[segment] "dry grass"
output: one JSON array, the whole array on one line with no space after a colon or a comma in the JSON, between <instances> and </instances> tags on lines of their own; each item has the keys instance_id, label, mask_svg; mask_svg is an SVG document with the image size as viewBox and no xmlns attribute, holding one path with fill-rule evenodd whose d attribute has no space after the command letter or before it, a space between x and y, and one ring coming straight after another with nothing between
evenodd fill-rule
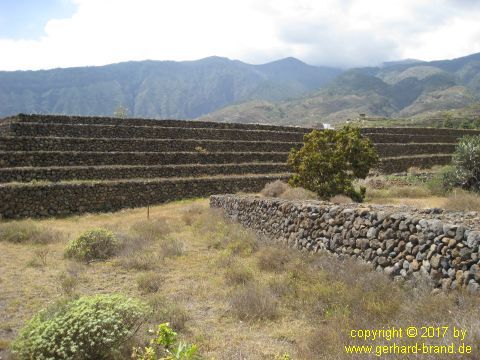
<instances>
[{"instance_id":1,"label":"dry grass","mask_svg":"<svg viewBox=\"0 0 480 360\"><path fill-rule=\"evenodd\" d=\"M40 267L26 266L40 244L0 242L0 357L7 358L5 349L23 324L40 309L58 298L103 293L119 293L143 299L152 306L148 327L167 321L180 333L181 339L198 345L206 359L272 359L287 352L293 359L353 359L342 350L353 341L346 336L351 329L382 328L388 326L428 326L436 324L461 327L469 332L464 343L476 346L480 343L480 299L461 292L433 295L427 285L420 283L415 285L394 283L385 276L354 260L344 260L321 254L310 255L269 245L241 227L224 220L217 211L208 210L206 199L173 203L150 208L151 219L166 223L170 229L160 226L159 234L142 230L151 225L141 225L140 236L137 224L145 221L146 209L125 210L114 214L89 215L60 219L33 221L38 226L62 233L62 239L44 246L48 251L45 264ZM106 227L115 230L118 237L125 240L124 253L109 261L82 265L64 258L63 253L67 240L92 227ZM181 255L164 256L164 239L172 239L182 244ZM147 291L157 273L162 277L155 293ZM139 288L136 283L143 275L147 281ZM184 213L189 213L192 221L186 226ZM435 359L439 357L424 355L422 359ZM443 354L441 359L459 359ZM127 263L130 256L139 257ZM195 205L195 211L186 210ZM146 334L145 328L138 334ZM456 341L450 337L444 341Z\"/></svg>"},{"instance_id":2,"label":"dry grass","mask_svg":"<svg viewBox=\"0 0 480 360\"><path fill-rule=\"evenodd\" d=\"M257 264L260 270L265 271L277 272L284 270L286 266L292 258L292 253L290 249L286 248L274 247L269 248L263 248L258 252L257 257Z\"/></svg>"},{"instance_id":3,"label":"dry grass","mask_svg":"<svg viewBox=\"0 0 480 360\"><path fill-rule=\"evenodd\" d=\"M253 280L253 272L243 265L238 263L234 263L229 265L225 272L225 277L227 285L245 285Z\"/></svg>"},{"instance_id":4,"label":"dry grass","mask_svg":"<svg viewBox=\"0 0 480 360\"><path fill-rule=\"evenodd\" d=\"M282 194L287 190L289 189L289 185L281 180L277 180L266 184L264 188L261 192L262 195L266 197L278 197Z\"/></svg>"},{"instance_id":5,"label":"dry grass","mask_svg":"<svg viewBox=\"0 0 480 360\"><path fill-rule=\"evenodd\" d=\"M242 320L273 320L277 315L277 311L278 301L269 289L252 283L250 283L233 290L230 296L229 301L231 308L231 312L237 317Z\"/></svg>"},{"instance_id":6,"label":"dry grass","mask_svg":"<svg viewBox=\"0 0 480 360\"><path fill-rule=\"evenodd\" d=\"M168 322L175 330L180 331L184 330L187 322L190 318L188 311L182 304L177 301L172 301L163 295L159 294L155 294L147 300L148 304L151 306L154 319L157 324Z\"/></svg>"},{"instance_id":7,"label":"dry grass","mask_svg":"<svg viewBox=\"0 0 480 360\"><path fill-rule=\"evenodd\" d=\"M288 184L279 180L274 181L266 184L264 188L260 193L266 197L277 197L282 198L288 200L318 200L318 197L315 193L300 187L292 187Z\"/></svg>"},{"instance_id":8,"label":"dry grass","mask_svg":"<svg viewBox=\"0 0 480 360\"><path fill-rule=\"evenodd\" d=\"M352 203L353 201L350 197L343 195L337 195L329 199L330 202L337 204L345 204Z\"/></svg>"},{"instance_id":9,"label":"dry grass","mask_svg":"<svg viewBox=\"0 0 480 360\"><path fill-rule=\"evenodd\" d=\"M318 200L318 196L313 192L300 187L297 187L293 188L289 187L289 188L282 193L281 193L279 197L288 200Z\"/></svg>"},{"instance_id":10,"label":"dry grass","mask_svg":"<svg viewBox=\"0 0 480 360\"><path fill-rule=\"evenodd\" d=\"M171 231L170 225L166 222L165 218L160 218L152 220L145 220L134 223L131 227L132 233L136 235L146 242L158 240L160 238L167 236Z\"/></svg>"},{"instance_id":11,"label":"dry grass","mask_svg":"<svg viewBox=\"0 0 480 360\"><path fill-rule=\"evenodd\" d=\"M469 192L462 190L456 189L448 196L444 205L445 208L451 210L476 211L480 211L480 195L475 193Z\"/></svg>"},{"instance_id":12,"label":"dry grass","mask_svg":"<svg viewBox=\"0 0 480 360\"><path fill-rule=\"evenodd\" d=\"M13 221L2 223L0 223L0 241L5 241L13 243L25 243L27 242L37 244L45 244L57 241L61 238L61 233L45 227L39 226L32 220L26 220L24 221Z\"/></svg>"},{"instance_id":13,"label":"dry grass","mask_svg":"<svg viewBox=\"0 0 480 360\"><path fill-rule=\"evenodd\" d=\"M159 291L164 281L162 276L156 272L151 271L149 272L143 273L137 276L137 286L140 292L145 294L150 293L155 293Z\"/></svg>"}]
</instances>

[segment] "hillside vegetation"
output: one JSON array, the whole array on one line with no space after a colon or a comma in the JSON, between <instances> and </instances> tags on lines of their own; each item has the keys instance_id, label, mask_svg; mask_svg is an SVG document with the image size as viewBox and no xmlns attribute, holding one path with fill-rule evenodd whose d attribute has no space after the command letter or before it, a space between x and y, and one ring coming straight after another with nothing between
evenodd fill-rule
<instances>
[{"instance_id":1,"label":"hillside vegetation","mask_svg":"<svg viewBox=\"0 0 480 360\"><path fill-rule=\"evenodd\" d=\"M84 67L35 71L0 72L0 117L20 113L49 113L73 115L112 115L120 104L128 109L128 115L132 117L167 118L194 118L234 103L255 99L263 99L274 101L301 96L318 89L342 71L332 68L311 66L293 58L289 58L261 65L253 65L218 57L211 57L200 60L180 62L168 61L151 61L129 62L97 67Z\"/></svg>"},{"instance_id":2,"label":"hillside vegetation","mask_svg":"<svg viewBox=\"0 0 480 360\"><path fill-rule=\"evenodd\" d=\"M261 65L253 65L218 57L211 57L200 60L179 62L167 61L151 61L129 62L97 67L85 67L39 71L0 72L0 117L20 113L51 113L73 115L112 115L120 105L127 109L125 116L159 118L199 119L228 122L245 122L298 125L316 125L322 122L336 123L356 118L360 112L374 117L417 118L437 116L441 111L464 108L480 100L478 94L480 87L480 53L452 60L424 62L414 60L386 63L381 66L344 70L326 67L308 65L294 58L288 58Z\"/></svg>"},{"instance_id":3,"label":"hillside vegetation","mask_svg":"<svg viewBox=\"0 0 480 360\"><path fill-rule=\"evenodd\" d=\"M480 88L480 53L453 60L386 64L381 67L351 69L339 75L329 84L317 92L302 98L278 102L264 101L251 101L222 109L203 117L204 120L232 122L250 122L261 121L267 123L283 124L316 125L323 122L338 123L357 118L359 113L364 113L371 117L400 118L415 118L414 122L425 117L435 116L446 110L461 109L479 101L478 92Z\"/></svg>"}]
</instances>

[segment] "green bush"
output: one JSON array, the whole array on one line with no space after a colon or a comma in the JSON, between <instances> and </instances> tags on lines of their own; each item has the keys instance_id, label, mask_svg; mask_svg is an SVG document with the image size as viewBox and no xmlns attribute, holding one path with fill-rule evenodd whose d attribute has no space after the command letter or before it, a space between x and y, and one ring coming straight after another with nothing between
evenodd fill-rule
<instances>
[{"instance_id":1,"label":"green bush","mask_svg":"<svg viewBox=\"0 0 480 360\"><path fill-rule=\"evenodd\" d=\"M304 136L304 145L300 150L292 149L289 155L288 162L293 169L293 175L289 182L293 186L300 186L315 193L321 198L326 199L339 194L346 195L356 201L362 201L365 195L365 188L355 189L352 182L357 178L364 178L368 175L370 168L378 162L378 156L370 140L361 136L359 129L347 126L339 130L314 130Z\"/></svg>"},{"instance_id":2,"label":"green bush","mask_svg":"<svg viewBox=\"0 0 480 360\"><path fill-rule=\"evenodd\" d=\"M163 323L158 326L156 338L151 340L149 346L144 348L134 348L131 358L135 360L191 360L202 359L198 353L198 347L194 344L189 344L182 342L178 342L177 337L177 333L170 327L168 323Z\"/></svg>"},{"instance_id":3,"label":"green bush","mask_svg":"<svg viewBox=\"0 0 480 360\"><path fill-rule=\"evenodd\" d=\"M112 359L125 350L126 343L135 333L146 318L149 309L141 302L118 295L97 295L92 297L82 297L76 300L58 303L50 308L42 311L32 318L21 331L11 346L18 359Z\"/></svg>"},{"instance_id":4,"label":"green bush","mask_svg":"<svg viewBox=\"0 0 480 360\"><path fill-rule=\"evenodd\" d=\"M443 196L448 192L453 189L453 187L459 186L455 168L452 166L444 166L439 170L430 178L425 181L425 185L432 195Z\"/></svg>"},{"instance_id":5,"label":"green bush","mask_svg":"<svg viewBox=\"0 0 480 360\"><path fill-rule=\"evenodd\" d=\"M460 186L467 190L480 191L480 136L464 136L459 142L453 155L452 164L453 162L454 171L448 174L446 185L451 186Z\"/></svg>"},{"instance_id":6,"label":"green bush","mask_svg":"<svg viewBox=\"0 0 480 360\"><path fill-rule=\"evenodd\" d=\"M78 237L70 242L66 250L66 256L81 261L104 260L110 258L118 251L120 246L118 241L114 234L106 229L96 228L84 232Z\"/></svg>"}]
</instances>

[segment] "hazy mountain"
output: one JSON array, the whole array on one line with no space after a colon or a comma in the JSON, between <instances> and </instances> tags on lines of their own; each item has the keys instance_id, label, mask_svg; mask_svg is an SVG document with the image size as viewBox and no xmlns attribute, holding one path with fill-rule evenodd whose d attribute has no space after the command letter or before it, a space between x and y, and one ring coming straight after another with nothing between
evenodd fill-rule
<instances>
[{"instance_id":1,"label":"hazy mountain","mask_svg":"<svg viewBox=\"0 0 480 360\"><path fill-rule=\"evenodd\" d=\"M352 69L340 74L331 82L320 90L301 99L277 102L253 101L224 108L201 118L206 120L225 121L255 122L259 120L268 123L295 124L312 125L323 122L342 122L349 118L356 118L360 112L370 116L387 117L408 117L434 114L440 111L463 108L480 100L480 53L456 59L427 62L413 60L385 63L381 66Z\"/></svg>"},{"instance_id":2,"label":"hazy mountain","mask_svg":"<svg viewBox=\"0 0 480 360\"><path fill-rule=\"evenodd\" d=\"M339 69L311 66L293 58L289 58L262 65L253 65L218 57L211 57L196 61L175 62L171 61L151 61L129 62L97 67L84 67L35 71L0 72L0 117L20 113L51 113L89 115L112 115L120 104L128 108L130 116L158 118L195 118L231 104L257 99L276 101L299 97L319 89L341 72Z\"/></svg>"}]
</instances>

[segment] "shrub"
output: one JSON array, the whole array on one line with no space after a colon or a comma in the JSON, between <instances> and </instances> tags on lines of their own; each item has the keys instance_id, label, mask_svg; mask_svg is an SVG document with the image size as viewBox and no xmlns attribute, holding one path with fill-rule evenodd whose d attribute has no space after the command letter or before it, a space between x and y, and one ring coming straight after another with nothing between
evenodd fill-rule
<instances>
[{"instance_id":1,"label":"shrub","mask_svg":"<svg viewBox=\"0 0 480 360\"><path fill-rule=\"evenodd\" d=\"M253 274L249 269L242 265L238 264L234 264L227 268L225 272L225 278L228 284L240 285L244 285L253 279Z\"/></svg>"},{"instance_id":2,"label":"shrub","mask_svg":"<svg viewBox=\"0 0 480 360\"><path fill-rule=\"evenodd\" d=\"M153 272L149 272L141 274L137 277L137 285L140 291L144 293L153 293L157 292L160 288L163 282L163 277L155 272L151 271Z\"/></svg>"},{"instance_id":3,"label":"shrub","mask_svg":"<svg viewBox=\"0 0 480 360\"><path fill-rule=\"evenodd\" d=\"M269 289L255 284L250 283L245 286L238 288L232 292L230 299L230 304L232 313L242 320L247 320L251 319L253 320L272 319L276 317L277 313L277 300Z\"/></svg>"},{"instance_id":4,"label":"shrub","mask_svg":"<svg viewBox=\"0 0 480 360\"><path fill-rule=\"evenodd\" d=\"M371 167L375 165L378 160L378 156L371 141L367 138L362 138L360 130L352 127L347 126L339 130L314 130L310 133L305 135L303 147L299 150L292 149L287 160L294 173L289 182L293 186L300 186L315 193L321 198L327 199L335 195L343 194L357 201L362 201L365 195L365 188L356 191L352 182L357 178L365 178L368 174Z\"/></svg>"},{"instance_id":5,"label":"shrub","mask_svg":"<svg viewBox=\"0 0 480 360\"><path fill-rule=\"evenodd\" d=\"M453 166L445 166L436 170L436 172L429 178L425 181L425 185L432 195L444 196L448 192L452 190L454 186L459 186L459 183L455 169Z\"/></svg>"},{"instance_id":6,"label":"shrub","mask_svg":"<svg viewBox=\"0 0 480 360\"><path fill-rule=\"evenodd\" d=\"M172 231L171 226L167 223L165 219L160 218L153 220L145 220L134 223L131 227L132 232L137 235L141 238L146 241L153 241L158 239L167 235Z\"/></svg>"},{"instance_id":7,"label":"shrub","mask_svg":"<svg viewBox=\"0 0 480 360\"><path fill-rule=\"evenodd\" d=\"M28 266L37 267L43 267L47 265L48 254L49 255L50 254L50 250L42 247L43 248L35 249L34 252L34 256L27 264Z\"/></svg>"},{"instance_id":8,"label":"shrub","mask_svg":"<svg viewBox=\"0 0 480 360\"><path fill-rule=\"evenodd\" d=\"M172 236L167 236L167 237L160 240L160 249L162 258L181 256L182 255L184 251L184 247L183 243L174 237Z\"/></svg>"},{"instance_id":9,"label":"shrub","mask_svg":"<svg viewBox=\"0 0 480 360\"><path fill-rule=\"evenodd\" d=\"M274 181L266 184L264 188L261 190L261 194L266 197L278 197L282 194L287 190L289 189L289 188L288 184L279 180Z\"/></svg>"},{"instance_id":10,"label":"shrub","mask_svg":"<svg viewBox=\"0 0 480 360\"><path fill-rule=\"evenodd\" d=\"M66 271L68 272L62 272L58 277L59 286L64 296L70 297L73 296L77 287L79 283L79 277L78 273L74 272Z\"/></svg>"},{"instance_id":11,"label":"shrub","mask_svg":"<svg viewBox=\"0 0 480 360\"><path fill-rule=\"evenodd\" d=\"M158 257L154 253L146 251L134 253L125 254L120 260L120 265L127 270L131 269L139 271L143 271L152 270L157 266L158 261Z\"/></svg>"},{"instance_id":12,"label":"shrub","mask_svg":"<svg viewBox=\"0 0 480 360\"><path fill-rule=\"evenodd\" d=\"M130 339L144 321L148 311L146 306L139 301L118 295L98 295L91 297L82 297L76 300L58 303L48 309L42 311L32 318L20 332L17 338L12 345L12 349L19 359L103 359L110 358L122 351L126 341Z\"/></svg>"},{"instance_id":13,"label":"shrub","mask_svg":"<svg viewBox=\"0 0 480 360\"><path fill-rule=\"evenodd\" d=\"M257 264L260 269L264 271L270 271L274 272L283 271L285 267L290 261L292 259L291 250L287 248L288 249L273 247L265 247L258 253L257 258Z\"/></svg>"},{"instance_id":14,"label":"shrub","mask_svg":"<svg viewBox=\"0 0 480 360\"><path fill-rule=\"evenodd\" d=\"M89 262L93 260L104 260L113 256L120 248L119 243L113 233L105 229L97 228L82 233L75 239L70 242L66 250L66 256L81 261Z\"/></svg>"},{"instance_id":15,"label":"shrub","mask_svg":"<svg viewBox=\"0 0 480 360\"><path fill-rule=\"evenodd\" d=\"M189 314L183 305L177 301L174 302L169 300L163 296L158 294L154 294L148 301L149 305L151 306L154 319L158 322L168 322L174 329L179 331L185 328L186 323L190 318Z\"/></svg>"},{"instance_id":16,"label":"shrub","mask_svg":"<svg viewBox=\"0 0 480 360\"><path fill-rule=\"evenodd\" d=\"M201 358L198 353L198 347L194 344L187 344L183 342L178 342L177 337L177 333L171 329L168 323L159 324L156 334L156 338L151 340L149 346L143 349L139 348L134 348L131 358L135 360L193 360Z\"/></svg>"},{"instance_id":17,"label":"shrub","mask_svg":"<svg viewBox=\"0 0 480 360\"><path fill-rule=\"evenodd\" d=\"M13 243L23 243L28 242L38 244L44 244L56 241L60 238L60 233L47 228L37 226L31 219L26 221L13 221L4 223L0 223L0 241L5 241Z\"/></svg>"},{"instance_id":18,"label":"shrub","mask_svg":"<svg viewBox=\"0 0 480 360\"><path fill-rule=\"evenodd\" d=\"M480 191L480 136L464 136L459 142L453 155L452 162L455 170L450 175L450 179L454 181L456 186L458 185L467 190Z\"/></svg>"},{"instance_id":19,"label":"shrub","mask_svg":"<svg viewBox=\"0 0 480 360\"><path fill-rule=\"evenodd\" d=\"M313 192L305 189L301 187L296 187L294 188L288 187L288 189L281 194L280 197L284 199L291 200L318 200L318 199L317 195Z\"/></svg>"}]
</instances>

